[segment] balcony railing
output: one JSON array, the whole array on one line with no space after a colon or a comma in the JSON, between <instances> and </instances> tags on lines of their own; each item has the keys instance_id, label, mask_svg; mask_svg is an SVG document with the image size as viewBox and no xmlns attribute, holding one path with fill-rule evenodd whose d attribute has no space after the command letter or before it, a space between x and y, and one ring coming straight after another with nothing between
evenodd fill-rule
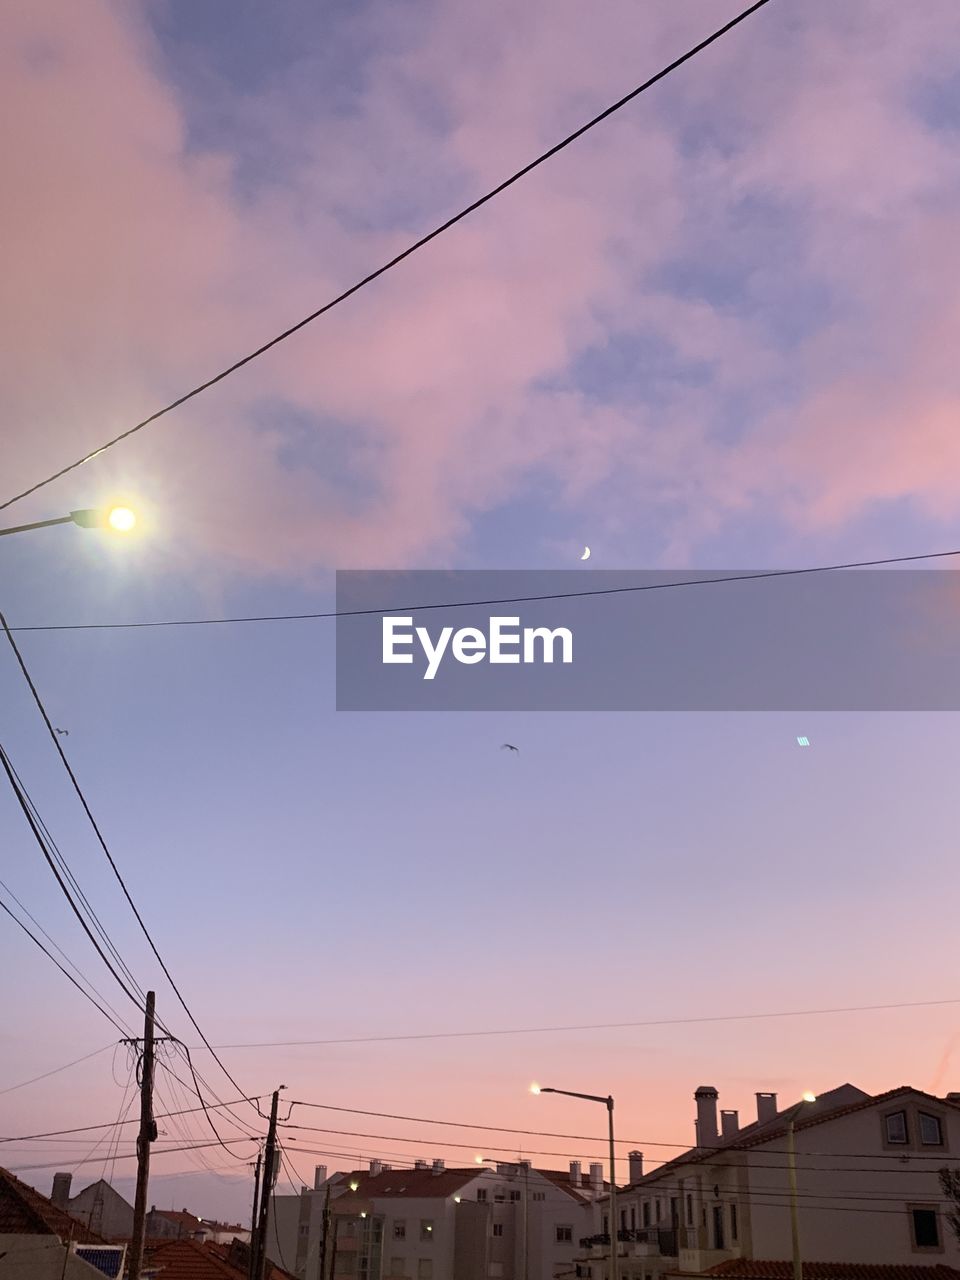
<instances>
[{"instance_id":1,"label":"balcony railing","mask_svg":"<svg viewBox=\"0 0 960 1280\"><path fill-rule=\"evenodd\" d=\"M645 1228L641 1229L622 1229L617 1232L617 1244L639 1244L654 1248L659 1255L667 1257L675 1257L678 1253L678 1231L673 1228ZM609 1233L601 1233L580 1239L580 1248L591 1249L609 1248L611 1244L611 1237Z\"/></svg>"}]
</instances>

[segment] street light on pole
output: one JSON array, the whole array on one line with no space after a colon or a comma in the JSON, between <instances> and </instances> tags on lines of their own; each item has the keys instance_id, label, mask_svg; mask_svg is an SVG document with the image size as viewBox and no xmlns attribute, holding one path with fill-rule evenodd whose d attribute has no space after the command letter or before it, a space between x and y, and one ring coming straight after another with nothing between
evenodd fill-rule
<instances>
[{"instance_id":1,"label":"street light on pole","mask_svg":"<svg viewBox=\"0 0 960 1280\"><path fill-rule=\"evenodd\" d=\"M116 506L102 509L80 509L63 516L0 529L0 536L25 532L57 525L72 524L82 528L94 528L109 529L115 532L124 533L130 532L138 521L135 512L127 507Z\"/></svg>"},{"instance_id":2,"label":"street light on pole","mask_svg":"<svg viewBox=\"0 0 960 1280\"><path fill-rule=\"evenodd\" d=\"M581 1099L604 1105L608 1113L610 1182L610 1200L609 1217L611 1248L611 1267L610 1280L619 1280L619 1261L615 1161L614 1118L614 1100L612 1096L601 1096L532 1084L529 1089L535 1094L549 1093Z\"/></svg>"},{"instance_id":3,"label":"street light on pole","mask_svg":"<svg viewBox=\"0 0 960 1280\"><path fill-rule=\"evenodd\" d=\"M787 1123L787 1148L788 1182L790 1197L792 1268L793 1280L803 1280L803 1267L800 1246L798 1191L796 1160L795 1133L795 1122L798 1115L802 1114L804 1104L816 1102L816 1095L811 1092L805 1092L799 1105L794 1108Z\"/></svg>"}]
</instances>

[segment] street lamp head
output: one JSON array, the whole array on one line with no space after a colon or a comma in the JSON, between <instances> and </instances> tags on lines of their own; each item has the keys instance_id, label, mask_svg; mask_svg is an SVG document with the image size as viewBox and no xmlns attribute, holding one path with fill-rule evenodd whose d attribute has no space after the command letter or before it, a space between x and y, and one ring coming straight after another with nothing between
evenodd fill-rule
<instances>
[{"instance_id":1,"label":"street lamp head","mask_svg":"<svg viewBox=\"0 0 960 1280\"><path fill-rule=\"evenodd\" d=\"M529 1092L534 1095L537 1095L544 1091L538 1083L532 1082L529 1087ZM548 1092L550 1090L545 1090Z\"/></svg>"},{"instance_id":2,"label":"street lamp head","mask_svg":"<svg viewBox=\"0 0 960 1280\"><path fill-rule=\"evenodd\" d=\"M135 527L137 520L135 512L128 507L117 506L106 509L82 509L70 512L70 519L80 528L108 528L116 532L127 533Z\"/></svg>"},{"instance_id":3,"label":"street lamp head","mask_svg":"<svg viewBox=\"0 0 960 1280\"><path fill-rule=\"evenodd\" d=\"M816 1102L817 1097L812 1091L805 1091L802 1095L802 1101L808 1103Z\"/></svg>"},{"instance_id":4,"label":"street lamp head","mask_svg":"<svg viewBox=\"0 0 960 1280\"><path fill-rule=\"evenodd\" d=\"M107 515L107 523L114 530L118 532L128 532L133 529L137 521L136 515L130 508L119 506L110 509Z\"/></svg>"}]
</instances>

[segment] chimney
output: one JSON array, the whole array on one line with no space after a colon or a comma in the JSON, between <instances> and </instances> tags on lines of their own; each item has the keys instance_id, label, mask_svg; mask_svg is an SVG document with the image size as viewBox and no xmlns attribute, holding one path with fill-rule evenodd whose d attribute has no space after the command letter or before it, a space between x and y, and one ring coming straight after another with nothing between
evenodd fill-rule
<instances>
[{"instance_id":1,"label":"chimney","mask_svg":"<svg viewBox=\"0 0 960 1280\"><path fill-rule=\"evenodd\" d=\"M602 1163L591 1163L589 1171L590 1181L590 1186L595 1193L602 1193L604 1184L603 1169Z\"/></svg>"},{"instance_id":2,"label":"chimney","mask_svg":"<svg viewBox=\"0 0 960 1280\"><path fill-rule=\"evenodd\" d=\"M54 1174L51 1200L54 1205L62 1209L66 1208L69 1198L72 1179L72 1174L68 1172L58 1172Z\"/></svg>"},{"instance_id":3,"label":"chimney","mask_svg":"<svg viewBox=\"0 0 960 1280\"><path fill-rule=\"evenodd\" d=\"M416 1170L425 1170L429 1168L429 1164L426 1160L418 1159L415 1161L414 1168Z\"/></svg>"},{"instance_id":4,"label":"chimney","mask_svg":"<svg viewBox=\"0 0 960 1280\"><path fill-rule=\"evenodd\" d=\"M639 1182L643 1176L643 1153L636 1150L628 1152L629 1170L629 1177L630 1185Z\"/></svg>"},{"instance_id":5,"label":"chimney","mask_svg":"<svg viewBox=\"0 0 960 1280\"><path fill-rule=\"evenodd\" d=\"M763 1124L773 1120L777 1114L777 1097L776 1093L764 1092L766 1093L756 1093L758 1123Z\"/></svg>"},{"instance_id":6,"label":"chimney","mask_svg":"<svg viewBox=\"0 0 960 1280\"><path fill-rule=\"evenodd\" d=\"M371 1176L376 1177L383 1171L383 1162L377 1159L371 1159L369 1163L369 1172Z\"/></svg>"},{"instance_id":7,"label":"chimney","mask_svg":"<svg viewBox=\"0 0 960 1280\"><path fill-rule=\"evenodd\" d=\"M569 1168L570 1184L575 1187L579 1187L582 1181L581 1162L577 1161L571 1161Z\"/></svg>"},{"instance_id":8,"label":"chimney","mask_svg":"<svg viewBox=\"0 0 960 1280\"><path fill-rule=\"evenodd\" d=\"M315 1165L314 1184L314 1189L319 1191L327 1179L327 1166L323 1165Z\"/></svg>"},{"instance_id":9,"label":"chimney","mask_svg":"<svg viewBox=\"0 0 960 1280\"><path fill-rule=\"evenodd\" d=\"M435 1159L432 1164L432 1173L435 1175L439 1175L444 1171L445 1165L443 1159Z\"/></svg>"},{"instance_id":10,"label":"chimney","mask_svg":"<svg viewBox=\"0 0 960 1280\"><path fill-rule=\"evenodd\" d=\"M695 1093L697 1108L696 1137L698 1147L706 1147L715 1146L718 1140L717 1113L718 1091L712 1086L700 1086Z\"/></svg>"},{"instance_id":11,"label":"chimney","mask_svg":"<svg viewBox=\"0 0 960 1280\"><path fill-rule=\"evenodd\" d=\"M732 1139L739 1133L739 1119L737 1110L722 1110L720 1114L721 1116L721 1130L723 1139Z\"/></svg>"}]
</instances>

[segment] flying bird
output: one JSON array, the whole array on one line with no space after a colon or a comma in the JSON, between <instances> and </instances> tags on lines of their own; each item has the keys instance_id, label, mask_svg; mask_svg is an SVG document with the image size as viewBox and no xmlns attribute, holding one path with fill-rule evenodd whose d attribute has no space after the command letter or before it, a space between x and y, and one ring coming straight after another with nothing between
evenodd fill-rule
<instances>
[{"instance_id":1,"label":"flying bird","mask_svg":"<svg viewBox=\"0 0 960 1280\"><path fill-rule=\"evenodd\" d=\"M501 745L501 750L506 749L519 754L519 748L513 744L507 743Z\"/></svg>"},{"instance_id":2,"label":"flying bird","mask_svg":"<svg viewBox=\"0 0 960 1280\"><path fill-rule=\"evenodd\" d=\"M55 732L60 735L69 736L69 732L67 729L63 729L55 726Z\"/></svg>"}]
</instances>

